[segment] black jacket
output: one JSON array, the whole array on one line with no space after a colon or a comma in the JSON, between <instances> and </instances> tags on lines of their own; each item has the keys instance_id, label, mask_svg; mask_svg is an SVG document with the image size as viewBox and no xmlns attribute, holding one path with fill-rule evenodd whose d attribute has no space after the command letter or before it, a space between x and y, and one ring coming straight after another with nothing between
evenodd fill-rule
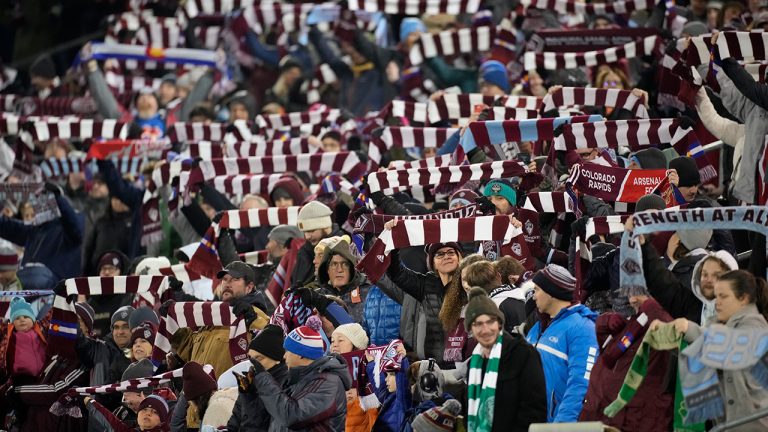
<instances>
[{"instance_id":1,"label":"black jacket","mask_svg":"<svg viewBox=\"0 0 768 432\"><path fill-rule=\"evenodd\" d=\"M227 430L231 432L245 431L252 432L264 432L268 431L271 418L258 394L258 389L248 393L240 393L234 408L230 419L227 424ZM288 372L287 366L282 362L267 371L272 377L278 385L282 387L287 378Z\"/></svg>"},{"instance_id":2,"label":"black jacket","mask_svg":"<svg viewBox=\"0 0 768 432\"><path fill-rule=\"evenodd\" d=\"M315 256L314 251L315 246L309 242L305 242L303 246L299 249L291 278L291 287L303 287L315 278L313 261ZM341 236L347 234L339 228L335 223L332 228L332 232L326 237Z\"/></svg>"},{"instance_id":3,"label":"black jacket","mask_svg":"<svg viewBox=\"0 0 768 432\"><path fill-rule=\"evenodd\" d=\"M701 322L702 304L693 292L690 286L690 277L687 286L665 267L652 244L647 243L642 246L643 262L643 270L646 280L646 284L651 295L673 318L684 318L696 323Z\"/></svg>"},{"instance_id":4,"label":"black jacket","mask_svg":"<svg viewBox=\"0 0 768 432\"><path fill-rule=\"evenodd\" d=\"M511 334L503 331L502 349L496 386L494 414L492 432L527 432L531 423L547 423L547 414L546 388L543 369L540 357L536 349L531 345L519 334ZM463 406L468 406L465 399Z\"/></svg>"}]
</instances>

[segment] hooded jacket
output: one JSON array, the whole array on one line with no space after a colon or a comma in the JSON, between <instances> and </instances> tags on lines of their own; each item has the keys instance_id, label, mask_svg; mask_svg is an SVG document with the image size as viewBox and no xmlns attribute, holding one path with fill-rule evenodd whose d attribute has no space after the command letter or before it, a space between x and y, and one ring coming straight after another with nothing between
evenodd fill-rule
<instances>
[{"instance_id":1,"label":"hooded jacket","mask_svg":"<svg viewBox=\"0 0 768 432\"><path fill-rule=\"evenodd\" d=\"M397 301L387 296L381 288L377 285L373 285L369 290L367 294L363 314L364 320L362 324L368 335L372 345L385 345L392 340L400 337L400 322L402 307ZM379 284L383 283L381 278Z\"/></svg>"},{"instance_id":2,"label":"hooded jacket","mask_svg":"<svg viewBox=\"0 0 768 432\"><path fill-rule=\"evenodd\" d=\"M401 362L401 368L396 374L396 382L397 388L394 393L386 392L381 406L379 409L379 414L373 427L372 432L400 432L406 417L406 413L411 407L412 399L409 382L408 383L407 372L410 366L408 360L404 358ZM382 387L386 390L386 385L383 383L385 374L381 373ZM370 379L373 380L374 376L370 374Z\"/></svg>"},{"instance_id":3,"label":"hooded jacket","mask_svg":"<svg viewBox=\"0 0 768 432\"><path fill-rule=\"evenodd\" d=\"M314 279L314 266L313 262L315 255L314 251L315 245L313 245L307 241L298 251L296 260L291 277L291 285L294 287L302 287L306 285ZM337 224L333 224L332 231L327 237L342 236L347 234L339 228Z\"/></svg>"},{"instance_id":4,"label":"hooded jacket","mask_svg":"<svg viewBox=\"0 0 768 432\"><path fill-rule=\"evenodd\" d=\"M227 430L231 432L245 431L254 432L264 432L268 431L271 418L259 396L258 389L249 393L241 393L238 398L228 422L227 423ZM281 388L287 377L288 371L287 366L281 362L267 371L274 379Z\"/></svg>"},{"instance_id":5,"label":"hooded jacket","mask_svg":"<svg viewBox=\"0 0 768 432\"><path fill-rule=\"evenodd\" d=\"M342 299L346 304L349 315L358 323L364 322L363 313L368 293L371 286L364 274L357 271L355 267L357 263L357 258L353 256L350 250L350 246L345 242L338 242L330 251L324 255L323 260L318 269L318 281L322 286L319 290L321 294L337 296ZM345 285L339 288L331 286L328 273L331 259L337 255L343 257L346 261L350 263L350 281Z\"/></svg>"},{"instance_id":6,"label":"hooded jacket","mask_svg":"<svg viewBox=\"0 0 768 432\"><path fill-rule=\"evenodd\" d=\"M258 372L254 377L254 386L259 389L259 396L271 418L269 432L276 432L327 430L340 431L344 430L347 404L345 392L351 388L352 380L345 362L341 356L323 356L307 366L290 368L286 382L282 387L267 371Z\"/></svg>"},{"instance_id":7,"label":"hooded jacket","mask_svg":"<svg viewBox=\"0 0 768 432\"><path fill-rule=\"evenodd\" d=\"M561 310L550 322L546 329L542 330L542 322L537 322L528 333L527 340L537 348L541 356L546 384L548 410L547 422L577 422L590 379L590 372L597 359L598 347L595 332L595 322L597 314L579 303Z\"/></svg>"},{"instance_id":8,"label":"hooded jacket","mask_svg":"<svg viewBox=\"0 0 768 432\"><path fill-rule=\"evenodd\" d=\"M643 260L643 269L646 280L646 284L650 293L659 304L674 318L685 318L693 322L701 324L707 322L715 316L714 299L708 300L702 295L700 282L703 263L705 258L709 256L714 256L722 260L732 270L738 269L738 264L732 256L724 251L711 252L701 257L695 264L691 273L690 285L691 289L687 288L672 272L665 267L652 244L647 243L642 246Z\"/></svg>"},{"instance_id":9,"label":"hooded jacket","mask_svg":"<svg viewBox=\"0 0 768 432\"><path fill-rule=\"evenodd\" d=\"M525 309L525 292L528 290L521 288L514 288L508 285L503 285L489 292L489 297L503 313L505 318L504 327L506 331L511 332L518 325L524 322L526 318Z\"/></svg>"}]
</instances>

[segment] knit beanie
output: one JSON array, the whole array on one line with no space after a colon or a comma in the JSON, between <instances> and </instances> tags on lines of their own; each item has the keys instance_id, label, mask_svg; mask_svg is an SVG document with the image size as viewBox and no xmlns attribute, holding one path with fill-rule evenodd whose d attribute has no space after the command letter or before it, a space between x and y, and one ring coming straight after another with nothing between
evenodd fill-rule
<instances>
[{"instance_id":1,"label":"knit beanie","mask_svg":"<svg viewBox=\"0 0 768 432\"><path fill-rule=\"evenodd\" d=\"M217 383L213 377L205 372L202 365L194 361L190 361L185 364L182 371L183 389L185 396L188 401L194 400L203 395L211 393L217 390Z\"/></svg>"},{"instance_id":2,"label":"knit beanie","mask_svg":"<svg viewBox=\"0 0 768 432\"><path fill-rule=\"evenodd\" d=\"M296 179L290 176L286 176L279 179L274 185L270 194L270 197L273 203L279 198L289 198L293 200L293 205L297 206L302 204L304 200L304 196L302 192L301 187Z\"/></svg>"},{"instance_id":3,"label":"knit beanie","mask_svg":"<svg viewBox=\"0 0 768 432\"><path fill-rule=\"evenodd\" d=\"M171 264L167 257L162 256L157 257L148 257L139 262L134 272L135 275L160 275L159 270L162 268L171 267Z\"/></svg>"},{"instance_id":4,"label":"knit beanie","mask_svg":"<svg viewBox=\"0 0 768 432\"><path fill-rule=\"evenodd\" d=\"M517 193L509 179L495 179L486 184L483 193L484 196L488 197L496 195L504 198L513 206L515 206L517 201L516 198Z\"/></svg>"},{"instance_id":5,"label":"knit beanie","mask_svg":"<svg viewBox=\"0 0 768 432\"><path fill-rule=\"evenodd\" d=\"M496 60L488 60L481 65L479 70L482 82L494 85L502 89L506 93L510 93L510 84L507 75L506 67L500 62Z\"/></svg>"},{"instance_id":6,"label":"knit beanie","mask_svg":"<svg viewBox=\"0 0 768 432\"><path fill-rule=\"evenodd\" d=\"M268 237L269 240L273 240L281 246L285 246L289 240L299 238L303 238L303 234L296 226L290 225L277 225L269 232Z\"/></svg>"},{"instance_id":7,"label":"knit beanie","mask_svg":"<svg viewBox=\"0 0 768 432\"><path fill-rule=\"evenodd\" d=\"M505 320L504 315L499 309L497 305L488 296L485 290L479 287L473 287L468 294L468 301L465 312L465 318L464 323L466 332L470 332L472 324L478 316L483 315L493 316L499 319L499 320L503 328Z\"/></svg>"},{"instance_id":8,"label":"knit beanie","mask_svg":"<svg viewBox=\"0 0 768 432\"><path fill-rule=\"evenodd\" d=\"M306 326L300 326L290 332L285 339L283 346L287 351L305 358L316 360L323 356L325 351L322 338L316 330Z\"/></svg>"},{"instance_id":9,"label":"knit beanie","mask_svg":"<svg viewBox=\"0 0 768 432\"><path fill-rule=\"evenodd\" d=\"M29 317L33 322L36 318L37 314L32 305L25 300L24 298L20 297L14 297L10 304L10 316L9 318L12 323L16 318L23 316Z\"/></svg>"},{"instance_id":10,"label":"knit beanie","mask_svg":"<svg viewBox=\"0 0 768 432\"><path fill-rule=\"evenodd\" d=\"M47 79L53 79L57 76L56 71L55 65L50 56L44 55L37 58L32 64L29 69L29 76L38 76Z\"/></svg>"},{"instance_id":11,"label":"knit beanie","mask_svg":"<svg viewBox=\"0 0 768 432\"><path fill-rule=\"evenodd\" d=\"M576 280L564 267L554 264L550 264L536 273L533 278L533 282L549 295L557 299L565 301L572 301L574 292L576 285Z\"/></svg>"},{"instance_id":12,"label":"knit beanie","mask_svg":"<svg viewBox=\"0 0 768 432\"><path fill-rule=\"evenodd\" d=\"M155 336L157 331L157 329L152 323L148 322L144 322L135 328L134 328L131 334L131 347L136 339L140 338L144 339L151 344L154 345Z\"/></svg>"},{"instance_id":13,"label":"knit beanie","mask_svg":"<svg viewBox=\"0 0 768 432\"><path fill-rule=\"evenodd\" d=\"M150 359L146 358L139 361L132 363L126 368L121 377L121 381L125 381L133 379L145 378L153 376L154 371L154 367Z\"/></svg>"},{"instance_id":14,"label":"knit beanie","mask_svg":"<svg viewBox=\"0 0 768 432\"><path fill-rule=\"evenodd\" d=\"M123 306L113 313L111 317L110 324L110 328L114 326L117 321L125 321L126 323L130 323L130 315L136 310L131 306Z\"/></svg>"},{"instance_id":15,"label":"knit beanie","mask_svg":"<svg viewBox=\"0 0 768 432\"><path fill-rule=\"evenodd\" d=\"M367 348L369 343L369 337L361 325L357 323L349 323L337 327L332 333L332 337L339 334L350 340L356 350L362 350Z\"/></svg>"},{"instance_id":16,"label":"knit beanie","mask_svg":"<svg viewBox=\"0 0 768 432\"><path fill-rule=\"evenodd\" d=\"M682 30L682 34L692 37L694 37L709 33L709 28L705 23L698 21L689 21L683 26Z\"/></svg>"},{"instance_id":17,"label":"knit beanie","mask_svg":"<svg viewBox=\"0 0 768 432\"><path fill-rule=\"evenodd\" d=\"M701 248L704 249L708 246L713 234L712 229L697 229L689 230L689 229L676 231L682 245L690 251Z\"/></svg>"},{"instance_id":18,"label":"knit beanie","mask_svg":"<svg viewBox=\"0 0 768 432\"><path fill-rule=\"evenodd\" d=\"M141 402L139 406L139 412L146 408L150 408L154 409L157 413L160 419L161 423L167 422L169 413L169 408L167 402L159 396L155 395L150 395Z\"/></svg>"},{"instance_id":19,"label":"knit beanie","mask_svg":"<svg viewBox=\"0 0 768 432\"><path fill-rule=\"evenodd\" d=\"M305 232L308 231L313 231L319 229L331 228L333 224L331 217L333 211L327 206L317 201L311 201L302 207L298 214L297 223L298 229Z\"/></svg>"},{"instance_id":20,"label":"knit beanie","mask_svg":"<svg viewBox=\"0 0 768 432\"><path fill-rule=\"evenodd\" d=\"M460 206L466 206L472 204L477 197L478 199L478 194L472 190L466 189L461 189L451 194L449 201L449 208Z\"/></svg>"},{"instance_id":21,"label":"knit beanie","mask_svg":"<svg viewBox=\"0 0 768 432\"><path fill-rule=\"evenodd\" d=\"M156 328L159 327L160 322L156 312L152 308L145 306L143 306L136 309L130 314L129 319L129 325L130 329L134 329L141 325L142 323L147 322L153 324Z\"/></svg>"},{"instance_id":22,"label":"knit beanie","mask_svg":"<svg viewBox=\"0 0 768 432\"><path fill-rule=\"evenodd\" d=\"M99 259L96 269L100 271L103 265L111 265L118 268L120 270L120 274L123 275L127 267L127 257L123 254L117 251L108 251L103 253Z\"/></svg>"},{"instance_id":23,"label":"knit beanie","mask_svg":"<svg viewBox=\"0 0 768 432\"><path fill-rule=\"evenodd\" d=\"M427 257L427 264L428 270L432 271L434 268L434 256L438 250L447 247L454 249L461 259L462 251L461 246L455 242L447 242L445 243L434 243L430 244L426 247Z\"/></svg>"},{"instance_id":24,"label":"knit beanie","mask_svg":"<svg viewBox=\"0 0 768 432\"><path fill-rule=\"evenodd\" d=\"M77 315L84 323L88 329L89 332L93 332L95 312L89 304L85 302L79 302L75 304L75 311Z\"/></svg>"},{"instance_id":25,"label":"knit beanie","mask_svg":"<svg viewBox=\"0 0 768 432\"><path fill-rule=\"evenodd\" d=\"M19 260L18 255L12 243L3 240L0 244L0 271L14 271L18 269Z\"/></svg>"},{"instance_id":26,"label":"knit beanie","mask_svg":"<svg viewBox=\"0 0 768 432\"><path fill-rule=\"evenodd\" d=\"M253 339L249 345L249 349L257 352L273 360L278 361L282 360L286 350L283 347L283 343L285 338L283 330L280 326L271 324L264 327L264 329L256 336Z\"/></svg>"},{"instance_id":27,"label":"knit beanie","mask_svg":"<svg viewBox=\"0 0 768 432\"><path fill-rule=\"evenodd\" d=\"M635 208L635 212L639 212L647 210L662 210L666 208L666 203L662 197L658 195L654 194L647 194L640 198L637 202Z\"/></svg>"},{"instance_id":28,"label":"knit beanie","mask_svg":"<svg viewBox=\"0 0 768 432\"><path fill-rule=\"evenodd\" d=\"M399 36L401 41L405 40L411 33L415 32L419 32L423 33L427 31L426 27L422 20L414 17L407 17L402 20L400 26Z\"/></svg>"},{"instance_id":29,"label":"knit beanie","mask_svg":"<svg viewBox=\"0 0 768 432\"><path fill-rule=\"evenodd\" d=\"M454 431L456 427L457 418L461 411L462 407L460 403L455 399L448 399L441 406L432 408L420 414L412 421L411 425L414 432L431 432Z\"/></svg>"},{"instance_id":30,"label":"knit beanie","mask_svg":"<svg viewBox=\"0 0 768 432\"><path fill-rule=\"evenodd\" d=\"M694 160L689 157L681 156L670 161L669 165L669 169L675 169L679 177L679 187L691 187L701 184L701 180L698 168Z\"/></svg>"},{"instance_id":31,"label":"knit beanie","mask_svg":"<svg viewBox=\"0 0 768 432\"><path fill-rule=\"evenodd\" d=\"M667 161L662 151L655 147L651 147L637 152L630 158L634 158L638 164L642 169L667 169Z\"/></svg>"}]
</instances>

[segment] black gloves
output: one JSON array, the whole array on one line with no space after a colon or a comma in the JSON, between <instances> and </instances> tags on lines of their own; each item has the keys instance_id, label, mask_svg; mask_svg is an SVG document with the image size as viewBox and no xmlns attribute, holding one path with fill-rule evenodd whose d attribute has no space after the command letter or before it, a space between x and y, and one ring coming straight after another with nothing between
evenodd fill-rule
<instances>
[{"instance_id":1,"label":"black gloves","mask_svg":"<svg viewBox=\"0 0 768 432\"><path fill-rule=\"evenodd\" d=\"M168 315L168 310L173 303L174 305L175 301L173 300L168 300L163 303L162 304L158 311L159 315L163 317L167 317Z\"/></svg>"},{"instance_id":2,"label":"black gloves","mask_svg":"<svg viewBox=\"0 0 768 432\"><path fill-rule=\"evenodd\" d=\"M61 188L57 185L51 182L46 182L44 186L44 189L49 192L53 194L55 197L59 197L61 194Z\"/></svg>"},{"instance_id":3,"label":"black gloves","mask_svg":"<svg viewBox=\"0 0 768 432\"><path fill-rule=\"evenodd\" d=\"M696 123L692 118L683 115L679 117L679 121L680 127L686 129L695 127Z\"/></svg>"},{"instance_id":4,"label":"black gloves","mask_svg":"<svg viewBox=\"0 0 768 432\"><path fill-rule=\"evenodd\" d=\"M300 288L295 291L300 297L302 301L306 306L311 308L315 308L323 314L329 304L334 301L312 289L308 288Z\"/></svg>"},{"instance_id":5,"label":"black gloves","mask_svg":"<svg viewBox=\"0 0 768 432\"><path fill-rule=\"evenodd\" d=\"M169 290L176 291L181 291L183 286L183 282L180 281L174 277L169 275L168 280Z\"/></svg>"},{"instance_id":6,"label":"black gloves","mask_svg":"<svg viewBox=\"0 0 768 432\"><path fill-rule=\"evenodd\" d=\"M481 196L477 198L476 197L475 201L480 211L484 215L495 215L496 211L495 205L491 202L489 198L485 196Z\"/></svg>"},{"instance_id":7,"label":"black gloves","mask_svg":"<svg viewBox=\"0 0 768 432\"><path fill-rule=\"evenodd\" d=\"M221 222L222 216L223 218L224 212L222 211L218 211L212 220L212 222L217 223L217 224Z\"/></svg>"},{"instance_id":8,"label":"black gloves","mask_svg":"<svg viewBox=\"0 0 768 432\"><path fill-rule=\"evenodd\" d=\"M249 371L244 374L233 372L233 374L238 384L238 391L245 394L250 393L253 389L253 378L255 374L252 367ZM250 361L253 363L253 360Z\"/></svg>"},{"instance_id":9,"label":"black gloves","mask_svg":"<svg viewBox=\"0 0 768 432\"><path fill-rule=\"evenodd\" d=\"M236 316L245 320L247 328L248 326L249 328L253 321L257 320L257 315L252 306L245 300L241 298L237 298L229 301L229 303L232 308L233 312Z\"/></svg>"}]
</instances>

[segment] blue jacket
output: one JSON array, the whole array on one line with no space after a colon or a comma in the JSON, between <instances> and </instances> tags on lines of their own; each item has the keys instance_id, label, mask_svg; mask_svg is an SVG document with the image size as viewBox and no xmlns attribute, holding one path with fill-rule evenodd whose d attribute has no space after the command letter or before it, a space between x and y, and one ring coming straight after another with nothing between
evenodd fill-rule
<instances>
[{"instance_id":1,"label":"blue jacket","mask_svg":"<svg viewBox=\"0 0 768 432\"><path fill-rule=\"evenodd\" d=\"M81 248L83 239L84 223L82 215L78 215L63 196L59 195L55 198L61 214L59 219L47 222L37 226L24 224L22 221L0 216L0 236L16 244L25 248L25 253L21 264L36 262L41 263L48 267L57 279L64 279L80 276L81 262Z\"/></svg>"},{"instance_id":2,"label":"blue jacket","mask_svg":"<svg viewBox=\"0 0 768 432\"><path fill-rule=\"evenodd\" d=\"M369 337L371 344L378 345L385 345L394 339L399 338L401 309L401 305L383 293L378 286L373 285L368 292L363 313L364 320L363 325Z\"/></svg>"},{"instance_id":3,"label":"blue jacket","mask_svg":"<svg viewBox=\"0 0 768 432\"><path fill-rule=\"evenodd\" d=\"M141 254L142 212L142 204L144 191L134 186L128 181L122 178L121 174L117 170L111 160L98 160L97 162L99 171L102 175L112 197L116 197L126 205L132 211L132 220L128 250L122 250L131 260Z\"/></svg>"},{"instance_id":4,"label":"blue jacket","mask_svg":"<svg viewBox=\"0 0 768 432\"><path fill-rule=\"evenodd\" d=\"M554 317L547 328L541 333L541 323L536 323L531 329L527 337L528 341L537 348L541 356L546 384L548 409L547 418L548 422L577 422L579 417L587 390L591 371L599 353L595 330L595 321L598 315L585 306L578 304L562 310Z\"/></svg>"},{"instance_id":5,"label":"blue jacket","mask_svg":"<svg viewBox=\"0 0 768 432\"><path fill-rule=\"evenodd\" d=\"M410 387L407 376L407 372L409 368L409 364L408 360L404 358L401 362L401 370L397 372L396 377L397 389L395 393L391 393L387 392L385 397L382 402L377 419L372 429L372 432L400 432L406 417L406 412L410 409L412 404ZM384 380L386 378L382 375L382 386L386 392L386 387ZM370 380L373 381L373 375L370 375Z\"/></svg>"}]
</instances>

